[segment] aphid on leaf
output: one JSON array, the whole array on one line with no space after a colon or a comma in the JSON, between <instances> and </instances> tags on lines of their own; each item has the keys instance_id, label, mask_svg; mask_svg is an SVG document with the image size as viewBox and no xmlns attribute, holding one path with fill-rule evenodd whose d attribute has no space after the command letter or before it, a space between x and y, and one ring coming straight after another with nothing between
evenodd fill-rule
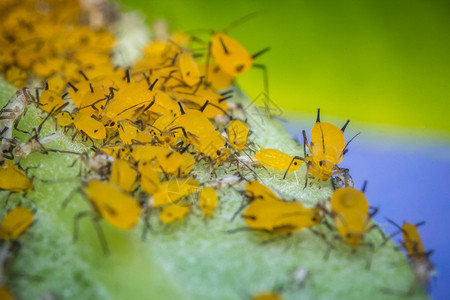
<instances>
[{"instance_id":1,"label":"aphid on leaf","mask_svg":"<svg viewBox=\"0 0 450 300\"><path fill-rule=\"evenodd\" d=\"M33 223L34 214L31 210L25 207L18 206L7 212L7 213L3 218L0 223L0 238L6 240L13 240L19 238L27 229Z\"/></svg>"},{"instance_id":2,"label":"aphid on leaf","mask_svg":"<svg viewBox=\"0 0 450 300\"><path fill-rule=\"evenodd\" d=\"M77 112L73 119L73 123L76 129L81 133L93 139L101 140L106 138L106 130L104 125L100 122L87 115Z\"/></svg>"},{"instance_id":3,"label":"aphid on leaf","mask_svg":"<svg viewBox=\"0 0 450 300\"><path fill-rule=\"evenodd\" d=\"M251 297L250 300L283 300L284 298L277 293L275 292L262 292L264 293L259 293Z\"/></svg>"},{"instance_id":4,"label":"aphid on leaf","mask_svg":"<svg viewBox=\"0 0 450 300\"><path fill-rule=\"evenodd\" d=\"M171 204L161 209L160 214L160 218L161 222L166 223L171 223L175 221L183 219L189 212L190 210L190 206L186 205L186 206L181 205L181 203L177 203L175 204Z\"/></svg>"},{"instance_id":5,"label":"aphid on leaf","mask_svg":"<svg viewBox=\"0 0 450 300\"><path fill-rule=\"evenodd\" d=\"M5 77L7 81L15 86L20 88L24 87L28 80L28 77L26 71L16 66L11 66L6 72Z\"/></svg>"},{"instance_id":6,"label":"aphid on leaf","mask_svg":"<svg viewBox=\"0 0 450 300\"><path fill-rule=\"evenodd\" d=\"M242 216L247 224L251 229L262 230L273 233L284 234L290 234L304 228L310 228L319 223L321 219L320 208L305 208L302 203L294 201L285 201L281 199L268 188L257 181L251 181L246 184L246 191L249 198L249 204Z\"/></svg>"},{"instance_id":7,"label":"aphid on leaf","mask_svg":"<svg viewBox=\"0 0 450 300\"><path fill-rule=\"evenodd\" d=\"M9 192L15 193L22 192L26 193L34 189L33 181L26 174L26 173L15 166L14 163L9 160L0 161L0 190L11 191Z\"/></svg>"},{"instance_id":8,"label":"aphid on leaf","mask_svg":"<svg viewBox=\"0 0 450 300\"><path fill-rule=\"evenodd\" d=\"M338 189L334 191L330 199L331 210L330 214L332 218L339 238L345 243L352 247L353 251L363 246L369 248L373 254L375 247L373 243L364 241L366 235L371 231L375 229L378 231L384 240L386 239L385 235L378 225L372 222L372 217L377 211L370 212L368 203L364 193L366 183L365 183L362 192L356 189L349 187ZM366 268L370 268L371 260L371 255L367 262ZM328 252L327 252L326 256L327 258L332 248L331 244Z\"/></svg>"},{"instance_id":9,"label":"aphid on leaf","mask_svg":"<svg viewBox=\"0 0 450 300\"><path fill-rule=\"evenodd\" d=\"M14 300L14 297L10 290L6 287L2 286L0 286L0 299L5 300Z\"/></svg>"},{"instance_id":10,"label":"aphid on leaf","mask_svg":"<svg viewBox=\"0 0 450 300\"><path fill-rule=\"evenodd\" d=\"M119 136L123 144L131 145L136 139L136 138L140 132L140 130L129 120L123 120L118 123L118 128Z\"/></svg>"},{"instance_id":11,"label":"aphid on leaf","mask_svg":"<svg viewBox=\"0 0 450 300\"><path fill-rule=\"evenodd\" d=\"M246 146L249 132L248 127L246 123L239 120L234 120L229 123L228 128L228 138L230 145L238 151L239 151L243 150Z\"/></svg>"},{"instance_id":12,"label":"aphid on leaf","mask_svg":"<svg viewBox=\"0 0 450 300\"><path fill-rule=\"evenodd\" d=\"M126 192L133 192L135 184L138 177L138 172L132 165L129 161L121 159L117 159L111 164L111 169L110 182L116 185Z\"/></svg>"},{"instance_id":13,"label":"aphid on leaf","mask_svg":"<svg viewBox=\"0 0 450 300\"><path fill-rule=\"evenodd\" d=\"M390 293L399 293L408 296L412 296L417 288L417 283L425 287L429 286L431 277L436 276L437 272L433 264L430 259L430 257L433 251L426 251L425 247L423 244L422 239L418 230L418 227L426 223L422 222L415 224L404 222L401 227L392 220L386 219L398 229L398 231L390 236L392 237L401 232L403 240L401 243L407 254L410 266L415 276L415 280L411 285L410 289L405 293L399 291L385 290Z\"/></svg>"},{"instance_id":14,"label":"aphid on leaf","mask_svg":"<svg viewBox=\"0 0 450 300\"><path fill-rule=\"evenodd\" d=\"M348 169L338 168L338 164L342 162L345 152L346 153L348 144L352 141L354 137L346 144L344 136L344 132L349 122L348 120L341 129L330 123L320 121L320 110L319 108L316 122L311 131L311 144L309 144L306 136L306 132L303 129L304 147L305 158L297 156L293 158L292 162L297 159L304 161L307 167L307 174L314 178L313 183L317 181L325 181L335 175L347 173ZM311 154L312 155L306 156L306 148L307 146ZM306 180L305 187L307 186L308 180ZM286 177L287 173L286 171L284 178Z\"/></svg>"},{"instance_id":15,"label":"aphid on leaf","mask_svg":"<svg viewBox=\"0 0 450 300\"><path fill-rule=\"evenodd\" d=\"M168 204L172 204L176 202L183 197L193 193L197 191L200 186L198 182L194 179L189 178L187 179L178 179L174 180L166 181L160 184L158 191L153 195L151 199L151 203L153 207L159 207L164 206Z\"/></svg>"},{"instance_id":16,"label":"aphid on leaf","mask_svg":"<svg viewBox=\"0 0 450 300\"><path fill-rule=\"evenodd\" d=\"M137 223L141 213L141 208L139 202L113 183L109 182L104 182L97 179L90 179L85 185L85 192L84 192L86 199L93 207L93 211L84 211L77 214L74 221L74 241L76 241L78 237L78 232L79 222L82 217L90 216L92 219L103 249L105 254L109 253L108 247L104 236L98 223L98 219L103 219L112 226L118 229L125 230L131 230ZM71 198L70 196L63 204L63 208L67 206L68 202Z\"/></svg>"},{"instance_id":17,"label":"aphid on leaf","mask_svg":"<svg viewBox=\"0 0 450 300\"><path fill-rule=\"evenodd\" d=\"M211 187L204 187L201 191L200 193L199 200L200 207L206 217L208 217L212 215L217 205L218 199L217 193L215 189Z\"/></svg>"},{"instance_id":18,"label":"aphid on leaf","mask_svg":"<svg viewBox=\"0 0 450 300\"><path fill-rule=\"evenodd\" d=\"M189 86L192 86L198 83L201 79L201 77L199 69L197 63L194 58L191 52L183 50L179 55L178 53L178 64L183 81Z\"/></svg>"},{"instance_id":19,"label":"aphid on leaf","mask_svg":"<svg viewBox=\"0 0 450 300\"><path fill-rule=\"evenodd\" d=\"M285 153L276 149L261 149L254 155L253 159L258 163L266 167L280 171L285 171L285 170L289 173L299 170L302 164L303 164L302 159L298 159L298 158Z\"/></svg>"}]
</instances>

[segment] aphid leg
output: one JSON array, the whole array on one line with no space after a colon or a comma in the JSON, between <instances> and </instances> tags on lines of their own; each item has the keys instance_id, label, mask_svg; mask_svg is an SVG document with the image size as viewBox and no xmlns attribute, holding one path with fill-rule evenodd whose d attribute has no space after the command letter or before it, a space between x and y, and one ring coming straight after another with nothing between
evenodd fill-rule
<instances>
[{"instance_id":1,"label":"aphid leg","mask_svg":"<svg viewBox=\"0 0 450 300\"><path fill-rule=\"evenodd\" d=\"M105 255L108 256L110 252L109 249L106 238L103 231L100 226L99 221L100 217L97 215L92 218L92 220L93 224L96 231L102 247L102 249Z\"/></svg>"},{"instance_id":2,"label":"aphid leg","mask_svg":"<svg viewBox=\"0 0 450 300\"><path fill-rule=\"evenodd\" d=\"M13 193L14 192L9 192L6 198L5 202L3 206L3 208L7 207L9 200L9 199Z\"/></svg>"},{"instance_id":3,"label":"aphid leg","mask_svg":"<svg viewBox=\"0 0 450 300\"><path fill-rule=\"evenodd\" d=\"M287 168L283 177L283 179L285 179L289 170L293 163L296 159L303 161L304 161L304 158L303 158L299 156L294 156L291 161Z\"/></svg>"},{"instance_id":4,"label":"aphid leg","mask_svg":"<svg viewBox=\"0 0 450 300\"><path fill-rule=\"evenodd\" d=\"M94 213L91 211L83 211L78 213L77 213L74 218L74 224L73 238L72 240L74 244L78 239L79 227L79 225L80 219L87 216L91 215Z\"/></svg>"},{"instance_id":5,"label":"aphid leg","mask_svg":"<svg viewBox=\"0 0 450 300\"><path fill-rule=\"evenodd\" d=\"M370 270L371 265L373 256L375 249L375 247L373 243L367 242L366 243L362 243L358 246L360 247L364 246L369 248L370 252L370 254L367 258L366 267L365 265L366 270Z\"/></svg>"},{"instance_id":6,"label":"aphid leg","mask_svg":"<svg viewBox=\"0 0 450 300\"><path fill-rule=\"evenodd\" d=\"M240 228L230 229L232 230L227 230L226 233L232 234L234 233L246 231L261 231L261 230L249 227L238 227Z\"/></svg>"},{"instance_id":7,"label":"aphid leg","mask_svg":"<svg viewBox=\"0 0 450 300\"><path fill-rule=\"evenodd\" d=\"M19 128L18 127L18 123L20 122L14 122L14 124L13 128L18 131L22 133L28 133L28 132Z\"/></svg>"},{"instance_id":8,"label":"aphid leg","mask_svg":"<svg viewBox=\"0 0 450 300\"><path fill-rule=\"evenodd\" d=\"M304 147L304 157L306 157L307 156L306 151L306 147L308 147L308 149L311 153L311 148L306 135L306 131L304 130L302 130L303 139Z\"/></svg>"},{"instance_id":9,"label":"aphid leg","mask_svg":"<svg viewBox=\"0 0 450 300\"><path fill-rule=\"evenodd\" d=\"M383 240L382 244L379 246L383 246L388 240L389 242L390 236L387 236L384 232L377 224L373 224L369 229L368 232L373 230L377 230L380 234Z\"/></svg>"},{"instance_id":10,"label":"aphid leg","mask_svg":"<svg viewBox=\"0 0 450 300\"><path fill-rule=\"evenodd\" d=\"M61 208L62 209L64 210L67 206L69 203L77 193L79 193L83 194L83 193L80 187L78 187L70 192L69 194L63 202Z\"/></svg>"},{"instance_id":11,"label":"aphid leg","mask_svg":"<svg viewBox=\"0 0 450 300\"><path fill-rule=\"evenodd\" d=\"M247 201L243 200L241 203L240 207L238 209L232 216L232 217L229 222L233 222L234 220L241 211L246 207L247 207L248 203Z\"/></svg>"},{"instance_id":12,"label":"aphid leg","mask_svg":"<svg viewBox=\"0 0 450 300\"><path fill-rule=\"evenodd\" d=\"M264 91L268 97L269 93L269 84L267 68L265 65L259 64L253 64L253 67L260 69L263 73L263 77ZM259 53L261 54L269 50L269 48L267 48L263 50Z\"/></svg>"},{"instance_id":13,"label":"aphid leg","mask_svg":"<svg viewBox=\"0 0 450 300\"><path fill-rule=\"evenodd\" d=\"M281 240L288 238L292 236L292 233L289 233L285 234L273 237L261 242L261 245L264 245Z\"/></svg>"},{"instance_id":14,"label":"aphid leg","mask_svg":"<svg viewBox=\"0 0 450 300\"><path fill-rule=\"evenodd\" d=\"M144 214L143 218L144 222L144 226L142 234L142 241L145 242L146 240L147 235L150 230L151 233L152 229L150 222L151 210L149 209L147 209Z\"/></svg>"}]
</instances>

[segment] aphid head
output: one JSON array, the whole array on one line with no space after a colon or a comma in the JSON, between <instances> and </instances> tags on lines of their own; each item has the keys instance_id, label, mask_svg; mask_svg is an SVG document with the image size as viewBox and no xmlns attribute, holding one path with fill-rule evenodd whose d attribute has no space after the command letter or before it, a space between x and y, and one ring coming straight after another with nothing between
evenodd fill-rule
<instances>
[{"instance_id":1,"label":"aphid head","mask_svg":"<svg viewBox=\"0 0 450 300\"><path fill-rule=\"evenodd\" d=\"M347 232L344 238L345 242L353 246L357 246L361 244L365 234L362 232Z\"/></svg>"}]
</instances>

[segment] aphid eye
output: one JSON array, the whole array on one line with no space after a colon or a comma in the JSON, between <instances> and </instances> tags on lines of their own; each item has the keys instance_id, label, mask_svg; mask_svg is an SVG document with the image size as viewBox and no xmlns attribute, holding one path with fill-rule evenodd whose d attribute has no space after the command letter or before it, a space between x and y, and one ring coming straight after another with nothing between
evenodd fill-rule
<instances>
[{"instance_id":1,"label":"aphid eye","mask_svg":"<svg viewBox=\"0 0 450 300\"><path fill-rule=\"evenodd\" d=\"M352 236L351 233L347 233L346 236L348 238L350 238Z\"/></svg>"},{"instance_id":2,"label":"aphid eye","mask_svg":"<svg viewBox=\"0 0 450 300\"><path fill-rule=\"evenodd\" d=\"M294 162L294 165L297 165L297 162Z\"/></svg>"},{"instance_id":3,"label":"aphid eye","mask_svg":"<svg viewBox=\"0 0 450 300\"><path fill-rule=\"evenodd\" d=\"M216 151L217 155L221 155L221 151L219 150Z\"/></svg>"},{"instance_id":4,"label":"aphid eye","mask_svg":"<svg viewBox=\"0 0 450 300\"><path fill-rule=\"evenodd\" d=\"M323 165L323 161L320 161L319 164L321 167Z\"/></svg>"},{"instance_id":5,"label":"aphid eye","mask_svg":"<svg viewBox=\"0 0 450 300\"><path fill-rule=\"evenodd\" d=\"M236 70L237 72L241 72L243 70L244 66L245 65L238 65L237 67L236 65Z\"/></svg>"},{"instance_id":6,"label":"aphid eye","mask_svg":"<svg viewBox=\"0 0 450 300\"><path fill-rule=\"evenodd\" d=\"M95 133L98 132L98 129L95 129L94 131Z\"/></svg>"}]
</instances>

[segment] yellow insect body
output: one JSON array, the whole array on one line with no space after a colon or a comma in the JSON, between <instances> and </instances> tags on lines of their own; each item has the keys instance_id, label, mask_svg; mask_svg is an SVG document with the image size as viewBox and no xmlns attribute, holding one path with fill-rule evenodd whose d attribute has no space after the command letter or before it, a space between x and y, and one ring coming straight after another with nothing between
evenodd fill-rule
<instances>
[{"instance_id":1,"label":"yellow insect body","mask_svg":"<svg viewBox=\"0 0 450 300\"><path fill-rule=\"evenodd\" d=\"M253 159L257 160L260 164L269 168L274 169L278 171L283 171L287 169L288 173L299 170L303 162L299 159L294 159L294 156L292 156L276 149L261 149L254 155Z\"/></svg>"},{"instance_id":2,"label":"yellow insect body","mask_svg":"<svg viewBox=\"0 0 450 300\"><path fill-rule=\"evenodd\" d=\"M228 132L228 138L231 145L233 147L238 151L240 151L244 149L247 143L247 140L249 132L248 127L246 123L239 120L234 120L229 123Z\"/></svg>"},{"instance_id":3,"label":"yellow insect body","mask_svg":"<svg viewBox=\"0 0 450 300\"><path fill-rule=\"evenodd\" d=\"M197 64L191 52L186 51L182 51L178 56L178 62L183 81L187 84L187 85L192 86L196 84L200 81L200 72Z\"/></svg>"},{"instance_id":4,"label":"yellow insect body","mask_svg":"<svg viewBox=\"0 0 450 300\"><path fill-rule=\"evenodd\" d=\"M39 104L41 109L49 113L50 112L55 108L62 106L64 103L64 101L61 96L59 92L55 91L56 90L44 89L39 96Z\"/></svg>"},{"instance_id":5,"label":"yellow insect body","mask_svg":"<svg viewBox=\"0 0 450 300\"><path fill-rule=\"evenodd\" d=\"M253 64L253 59L249 52L237 41L229 36L223 33L219 32L215 32L212 37L211 42L211 54L212 56L223 71L228 74L233 76L237 76L242 74L246 72Z\"/></svg>"},{"instance_id":6,"label":"yellow insect body","mask_svg":"<svg viewBox=\"0 0 450 300\"><path fill-rule=\"evenodd\" d=\"M333 219L339 234L343 238L345 242L353 246L357 246L361 244L365 235L371 229L371 219L369 213L369 207L368 202L363 192L362 192L350 187L334 190L330 200Z\"/></svg>"},{"instance_id":7,"label":"yellow insect body","mask_svg":"<svg viewBox=\"0 0 450 300\"><path fill-rule=\"evenodd\" d=\"M190 206L182 206L178 204L172 204L163 208L160 213L160 218L161 222L165 223L169 223L173 222L177 220L183 219L190 210Z\"/></svg>"},{"instance_id":8,"label":"yellow insect body","mask_svg":"<svg viewBox=\"0 0 450 300\"><path fill-rule=\"evenodd\" d=\"M251 297L250 300L283 300L284 298L277 294L273 292L268 292L270 293L260 293Z\"/></svg>"},{"instance_id":9,"label":"yellow insect body","mask_svg":"<svg viewBox=\"0 0 450 300\"><path fill-rule=\"evenodd\" d=\"M27 176L24 172L19 169L9 160L5 160L0 162L0 190L5 190L13 192L26 192L30 191L34 189L33 183Z\"/></svg>"},{"instance_id":10,"label":"yellow insect body","mask_svg":"<svg viewBox=\"0 0 450 300\"><path fill-rule=\"evenodd\" d=\"M87 196L89 201L93 204L100 216L108 222L113 227L124 230L128 230L135 226L140 218L141 208L139 204L135 199L124 192L113 183L103 182L94 178L93 180L89 181L86 187Z\"/></svg>"},{"instance_id":11,"label":"yellow insect body","mask_svg":"<svg viewBox=\"0 0 450 300\"><path fill-rule=\"evenodd\" d=\"M56 117L56 120L58 125L63 127L68 126L71 124L72 124L73 120L72 117L68 112L63 111L59 113L58 113Z\"/></svg>"},{"instance_id":12,"label":"yellow insect body","mask_svg":"<svg viewBox=\"0 0 450 300\"><path fill-rule=\"evenodd\" d=\"M77 113L74 118L73 121L75 128L80 132L85 134L91 138L100 140L106 138L106 130L103 124L100 122L86 115L81 113Z\"/></svg>"},{"instance_id":13,"label":"yellow insect body","mask_svg":"<svg viewBox=\"0 0 450 300\"><path fill-rule=\"evenodd\" d=\"M212 215L217 205L218 199L217 193L215 189L210 187L206 187L201 190L199 200L200 207L206 217L208 217Z\"/></svg>"},{"instance_id":14,"label":"yellow insect body","mask_svg":"<svg viewBox=\"0 0 450 300\"><path fill-rule=\"evenodd\" d=\"M121 159L117 159L112 163L111 170L110 182L116 185L126 192L130 192L134 190L135 183L137 179L138 175L138 171L133 167L129 161Z\"/></svg>"},{"instance_id":15,"label":"yellow insect body","mask_svg":"<svg viewBox=\"0 0 450 300\"><path fill-rule=\"evenodd\" d=\"M406 222L404 222L402 226L403 243L406 250L408 254L411 258L419 260L425 256L426 251L419 233L416 225Z\"/></svg>"},{"instance_id":16,"label":"yellow insect body","mask_svg":"<svg viewBox=\"0 0 450 300\"><path fill-rule=\"evenodd\" d=\"M22 234L31 224L33 220L33 212L27 208L18 206L8 212L5 216L0 223L0 238L7 240L18 239Z\"/></svg>"},{"instance_id":17,"label":"yellow insect body","mask_svg":"<svg viewBox=\"0 0 450 300\"><path fill-rule=\"evenodd\" d=\"M275 233L289 233L306 228L310 228L321 220L319 208L306 208L299 202L290 202L282 200L266 187L261 184L255 184L256 181L246 184L247 195L252 199L248 207L243 213L243 217L249 227Z\"/></svg>"},{"instance_id":18,"label":"yellow insect body","mask_svg":"<svg viewBox=\"0 0 450 300\"><path fill-rule=\"evenodd\" d=\"M186 179L179 179L162 182L160 186L158 191L153 195L152 202L152 206L156 207L160 207L165 205L174 203L183 197L193 193L197 191L200 186L198 182L193 179L190 178Z\"/></svg>"}]
</instances>

